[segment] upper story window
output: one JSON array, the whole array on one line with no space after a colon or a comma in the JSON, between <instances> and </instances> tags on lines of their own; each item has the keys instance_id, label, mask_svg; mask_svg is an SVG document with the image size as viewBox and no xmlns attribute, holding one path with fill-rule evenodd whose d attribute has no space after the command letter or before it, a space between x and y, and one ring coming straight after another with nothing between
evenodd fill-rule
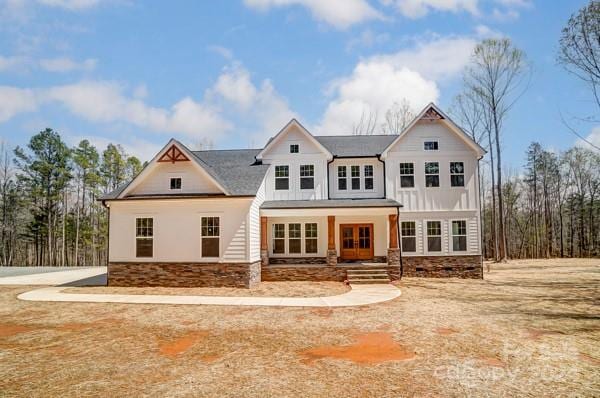
<instances>
[{"instance_id":1,"label":"upper story window","mask_svg":"<svg viewBox=\"0 0 600 398\"><path fill-rule=\"evenodd\" d=\"M413 221L401 221L401 232L402 252L416 252L416 223Z\"/></svg>"},{"instance_id":2,"label":"upper story window","mask_svg":"<svg viewBox=\"0 0 600 398\"><path fill-rule=\"evenodd\" d=\"M401 188L414 188L414 163L400 163L400 184Z\"/></svg>"},{"instance_id":3,"label":"upper story window","mask_svg":"<svg viewBox=\"0 0 600 398\"><path fill-rule=\"evenodd\" d=\"M347 167L345 166L338 166L337 172L338 174L338 190L346 190L347 188Z\"/></svg>"},{"instance_id":4,"label":"upper story window","mask_svg":"<svg viewBox=\"0 0 600 398\"><path fill-rule=\"evenodd\" d=\"M136 218L136 257L153 257L153 218Z\"/></svg>"},{"instance_id":5,"label":"upper story window","mask_svg":"<svg viewBox=\"0 0 600 398\"><path fill-rule=\"evenodd\" d=\"M365 165L364 168L364 189L367 190L371 190L374 188L373 171L373 166L371 165Z\"/></svg>"},{"instance_id":6,"label":"upper story window","mask_svg":"<svg viewBox=\"0 0 600 398\"><path fill-rule=\"evenodd\" d=\"M289 190L289 165L280 165L275 167L275 190Z\"/></svg>"},{"instance_id":7,"label":"upper story window","mask_svg":"<svg viewBox=\"0 0 600 398\"><path fill-rule=\"evenodd\" d=\"M442 242L441 233L441 221L427 221L427 250L430 252L441 252L441 240Z\"/></svg>"},{"instance_id":8,"label":"upper story window","mask_svg":"<svg viewBox=\"0 0 600 398\"><path fill-rule=\"evenodd\" d=\"M467 251L467 228L465 220L458 220L456 221L452 221L452 227L453 251Z\"/></svg>"},{"instance_id":9,"label":"upper story window","mask_svg":"<svg viewBox=\"0 0 600 398\"><path fill-rule=\"evenodd\" d=\"M439 187L439 162L425 162L425 179L426 187Z\"/></svg>"},{"instance_id":10,"label":"upper story window","mask_svg":"<svg viewBox=\"0 0 600 398\"><path fill-rule=\"evenodd\" d=\"M173 190L177 190L181 189L182 185L182 179L178 177L176 178L170 178L170 189Z\"/></svg>"},{"instance_id":11,"label":"upper story window","mask_svg":"<svg viewBox=\"0 0 600 398\"><path fill-rule=\"evenodd\" d=\"M220 235L220 217L201 217L201 256L203 257L214 258L219 257Z\"/></svg>"},{"instance_id":12,"label":"upper story window","mask_svg":"<svg viewBox=\"0 0 600 398\"><path fill-rule=\"evenodd\" d=\"M424 150L427 151L437 151L439 148L438 141L436 140L427 140L429 141L424 141Z\"/></svg>"},{"instance_id":13,"label":"upper story window","mask_svg":"<svg viewBox=\"0 0 600 398\"><path fill-rule=\"evenodd\" d=\"M464 187L464 162L450 162L450 181L452 187Z\"/></svg>"},{"instance_id":14,"label":"upper story window","mask_svg":"<svg viewBox=\"0 0 600 398\"><path fill-rule=\"evenodd\" d=\"M300 189L314 189L314 165L300 165Z\"/></svg>"},{"instance_id":15,"label":"upper story window","mask_svg":"<svg viewBox=\"0 0 600 398\"><path fill-rule=\"evenodd\" d=\"M290 153L299 153L299 144L290 144Z\"/></svg>"},{"instance_id":16,"label":"upper story window","mask_svg":"<svg viewBox=\"0 0 600 398\"><path fill-rule=\"evenodd\" d=\"M360 190L360 166L356 165L352 165L351 168L351 186L352 190Z\"/></svg>"}]
</instances>

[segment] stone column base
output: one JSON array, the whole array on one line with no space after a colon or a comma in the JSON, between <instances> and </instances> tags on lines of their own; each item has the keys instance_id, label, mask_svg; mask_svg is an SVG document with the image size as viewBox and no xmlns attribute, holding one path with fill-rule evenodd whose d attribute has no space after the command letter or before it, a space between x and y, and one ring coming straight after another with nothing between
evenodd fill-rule
<instances>
[{"instance_id":1,"label":"stone column base","mask_svg":"<svg viewBox=\"0 0 600 398\"><path fill-rule=\"evenodd\" d=\"M268 250L261 249L260 253L261 259L261 264L262 266L266 266L269 265L269 261Z\"/></svg>"},{"instance_id":2,"label":"stone column base","mask_svg":"<svg viewBox=\"0 0 600 398\"><path fill-rule=\"evenodd\" d=\"M337 251L335 250L327 250L327 263L329 266L333 266L337 265Z\"/></svg>"},{"instance_id":3,"label":"stone column base","mask_svg":"<svg viewBox=\"0 0 600 398\"><path fill-rule=\"evenodd\" d=\"M387 252L387 264L391 266L399 266L400 264L400 249L396 248L389 248Z\"/></svg>"}]
</instances>

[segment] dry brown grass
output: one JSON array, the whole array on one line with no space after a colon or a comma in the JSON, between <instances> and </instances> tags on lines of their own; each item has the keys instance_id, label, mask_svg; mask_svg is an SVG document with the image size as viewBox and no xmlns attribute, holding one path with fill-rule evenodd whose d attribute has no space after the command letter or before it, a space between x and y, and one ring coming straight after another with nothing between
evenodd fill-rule
<instances>
[{"instance_id":1,"label":"dry brown grass","mask_svg":"<svg viewBox=\"0 0 600 398\"><path fill-rule=\"evenodd\" d=\"M350 290L350 287L340 282L264 282L252 289L236 288L178 288L156 287L106 287L102 286L86 287L77 287L67 288L62 291L65 293L111 294L155 295L195 295L218 296L248 296L271 297L315 297L336 295L345 293Z\"/></svg>"},{"instance_id":2,"label":"dry brown grass","mask_svg":"<svg viewBox=\"0 0 600 398\"><path fill-rule=\"evenodd\" d=\"M600 396L600 260L550 260L494 265L483 281L449 279L441 280L406 278L399 284L403 293L397 300L370 306L331 309L235 307L22 302L15 297L29 287L0 287L0 396L54 397L105 396L209 396L229 397L252 396L268 397L295 396L345 397L352 396L534 396Z\"/></svg>"}]
</instances>

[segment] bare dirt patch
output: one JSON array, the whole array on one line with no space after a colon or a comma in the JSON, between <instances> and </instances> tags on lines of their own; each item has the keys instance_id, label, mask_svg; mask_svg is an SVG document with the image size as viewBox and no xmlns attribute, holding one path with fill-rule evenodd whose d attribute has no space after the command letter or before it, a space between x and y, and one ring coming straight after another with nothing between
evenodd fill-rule
<instances>
[{"instance_id":1,"label":"bare dirt patch","mask_svg":"<svg viewBox=\"0 0 600 398\"><path fill-rule=\"evenodd\" d=\"M0 338L9 337L22 333L28 332L36 329L32 326L17 324L12 324L2 323L0 326Z\"/></svg>"},{"instance_id":2,"label":"bare dirt patch","mask_svg":"<svg viewBox=\"0 0 600 398\"><path fill-rule=\"evenodd\" d=\"M459 332L459 331L453 328L445 327L440 327L435 329L436 333L440 335L445 336L451 335Z\"/></svg>"},{"instance_id":3,"label":"bare dirt patch","mask_svg":"<svg viewBox=\"0 0 600 398\"><path fill-rule=\"evenodd\" d=\"M207 333L203 331L191 331L173 340L169 341L159 341L159 350L162 355L172 358L176 357L186 351L199 340L207 335Z\"/></svg>"}]
</instances>

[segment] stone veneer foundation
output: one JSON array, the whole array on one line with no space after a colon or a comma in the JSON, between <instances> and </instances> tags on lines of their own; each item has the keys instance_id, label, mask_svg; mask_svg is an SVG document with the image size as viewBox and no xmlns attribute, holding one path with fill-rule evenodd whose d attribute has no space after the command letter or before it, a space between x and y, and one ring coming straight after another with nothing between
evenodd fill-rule
<instances>
[{"instance_id":1,"label":"stone veneer foundation","mask_svg":"<svg viewBox=\"0 0 600 398\"><path fill-rule=\"evenodd\" d=\"M408 277L433 277L437 278L450 277L481 279L483 278L482 258L481 255L466 255L462 256L402 256L403 276Z\"/></svg>"},{"instance_id":2,"label":"stone veneer foundation","mask_svg":"<svg viewBox=\"0 0 600 398\"><path fill-rule=\"evenodd\" d=\"M251 263L172 263L138 262L112 262L108 264L108 286L133 286L137 287L150 286L183 287L226 287L249 288L254 287L261 282L261 261Z\"/></svg>"}]
</instances>

